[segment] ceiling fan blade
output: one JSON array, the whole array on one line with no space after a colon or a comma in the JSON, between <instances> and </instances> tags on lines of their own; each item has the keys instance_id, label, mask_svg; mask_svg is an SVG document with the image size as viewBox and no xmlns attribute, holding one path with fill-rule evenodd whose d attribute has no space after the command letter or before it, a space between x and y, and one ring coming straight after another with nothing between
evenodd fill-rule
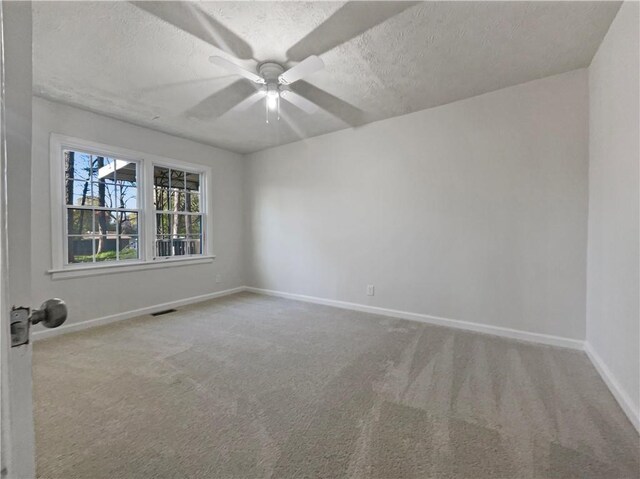
<instances>
[{"instance_id":1,"label":"ceiling fan blade","mask_svg":"<svg viewBox=\"0 0 640 479\"><path fill-rule=\"evenodd\" d=\"M238 35L225 26L201 6L193 2L142 1L130 1L132 5L154 16L170 25L191 35L238 58L245 59L253 59L253 51L250 45Z\"/></svg>"},{"instance_id":2,"label":"ceiling fan blade","mask_svg":"<svg viewBox=\"0 0 640 479\"><path fill-rule=\"evenodd\" d=\"M290 90L285 90L281 92L281 98L291 103L295 106L299 108L309 114L313 114L317 111L319 107L314 103L308 100L302 96Z\"/></svg>"},{"instance_id":3,"label":"ceiling fan blade","mask_svg":"<svg viewBox=\"0 0 640 479\"><path fill-rule=\"evenodd\" d=\"M240 112L245 111L257 102L266 97L266 91L260 90L255 92L251 95L245 99L229 110L229 112Z\"/></svg>"},{"instance_id":4,"label":"ceiling fan blade","mask_svg":"<svg viewBox=\"0 0 640 479\"><path fill-rule=\"evenodd\" d=\"M303 59L312 54L320 55L362 34L366 31L378 25L412 7L423 3L418 1L351 1L345 3L320 25L308 34L288 50L286 54L289 60L295 61Z\"/></svg>"},{"instance_id":5,"label":"ceiling fan blade","mask_svg":"<svg viewBox=\"0 0 640 479\"><path fill-rule=\"evenodd\" d=\"M255 73L249 71L226 59L222 57L218 56L209 57L210 62L214 64L224 68L231 72L238 74L256 83L262 84L266 83L264 79Z\"/></svg>"},{"instance_id":6,"label":"ceiling fan blade","mask_svg":"<svg viewBox=\"0 0 640 479\"><path fill-rule=\"evenodd\" d=\"M301 79L296 85L296 90L307 99L317 105L325 111L344 122L353 127L361 126L366 123L369 118L365 112L341 99Z\"/></svg>"},{"instance_id":7,"label":"ceiling fan blade","mask_svg":"<svg viewBox=\"0 0 640 479\"><path fill-rule=\"evenodd\" d=\"M206 97L197 104L185 111L185 117L209 121L220 117L250 96L255 92L254 84L248 82L243 79L237 79L236 81Z\"/></svg>"},{"instance_id":8,"label":"ceiling fan blade","mask_svg":"<svg viewBox=\"0 0 640 479\"><path fill-rule=\"evenodd\" d=\"M317 56L313 55L308 57L290 69L280 75L278 79L281 84L291 84L300 79L324 68L324 62Z\"/></svg>"},{"instance_id":9,"label":"ceiling fan blade","mask_svg":"<svg viewBox=\"0 0 640 479\"><path fill-rule=\"evenodd\" d=\"M191 88L200 90L202 86L209 87L228 82L230 78L234 77L236 75L228 74L230 75L217 76L213 76L205 78L195 78L168 83L150 86L146 88L137 89L136 94L140 95L165 91L168 91L180 89L189 89Z\"/></svg>"}]
</instances>

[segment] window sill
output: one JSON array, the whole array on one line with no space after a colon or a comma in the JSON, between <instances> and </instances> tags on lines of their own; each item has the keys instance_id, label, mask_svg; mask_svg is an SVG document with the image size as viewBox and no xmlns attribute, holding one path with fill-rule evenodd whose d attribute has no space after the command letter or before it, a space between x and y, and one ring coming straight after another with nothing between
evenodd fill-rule
<instances>
[{"instance_id":1,"label":"window sill","mask_svg":"<svg viewBox=\"0 0 640 479\"><path fill-rule=\"evenodd\" d=\"M102 264L98 265L69 267L64 269L53 269L46 272L51 275L53 280L74 278L137 271L156 269L170 267L189 266L193 265L211 263L215 259L216 255L207 255L202 256L174 259L165 259L163 258L151 261L144 261L113 264Z\"/></svg>"}]
</instances>

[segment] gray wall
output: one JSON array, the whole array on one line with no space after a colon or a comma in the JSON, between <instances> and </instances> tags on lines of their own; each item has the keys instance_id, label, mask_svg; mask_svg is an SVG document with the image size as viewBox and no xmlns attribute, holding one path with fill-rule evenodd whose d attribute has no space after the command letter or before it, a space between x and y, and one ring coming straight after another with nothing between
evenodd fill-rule
<instances>
[{"instance_id":1,"label":"gray wall","mask_svg":"<svg viewBox=\"0 0 640 479\"><path fill-rule=\"evenodd\" d=\"M244 285L242 265L242 228L243 196L242 185L243 161L240 155L144 128L39 98L33 98L33 166L32 189L32 251L31 278L34 302L38 303L50 297L61 297L68 302L70 313L68 323L93 319ZM211 166L213 178L213 211L214 231L213 235L214 253L217 257L212 263L78 278L53 280L48 272L52 267L49 152L49 139L52 132L185 161ZM221 284L214 281L219 273L222 279Z\"/></svg>"},{"instance_id":2,"label":"gray wall","mask_svg":"<svg viewBox=\"0 0 640 479\"><path fill-rule=\"evenodd\" d=\"M578 70L423 111L259 152L247 157L247 280L251 286L419 313L577 339L585 338L586 245L587 233L588 91L586 70ZM375 284L375 297L365 296L365 284Z\"/></svg>"},{"instance_id":3,"label":"gray wall","mask_svg":"<svg viewBox=\"0 0 640 479\"><path fill-rule=\"evenodd\" d=\"M637 2L625 2L611 26L589 69L590 109L589 214L587 321L587 342L608 368L637 419L640 411L640 325L639 292L640 288L639 251L640 243L639 222L640 215L639 172L640 150L639 142L640 120L639 102L640 6Z\"/></svg>"}]
</instances>

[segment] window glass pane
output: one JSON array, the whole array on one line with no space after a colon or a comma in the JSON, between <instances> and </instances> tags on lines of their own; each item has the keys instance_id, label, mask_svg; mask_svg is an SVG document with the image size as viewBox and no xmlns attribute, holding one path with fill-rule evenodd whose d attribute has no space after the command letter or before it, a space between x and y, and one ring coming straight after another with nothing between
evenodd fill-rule
<instances>
[{"instance_id":1,"label":"window glass pane","mask_svg":"<svg viewBox=\"0 0 640 479\"><path fill-rule=\"evenodd\" d=\"M85 153L77 152L69 150L65 150L63 154L64 156L64 160L65 174L66 178L80 180L89 180L91 175L91 168L92 162L91 155Z\"/></svg>"},{"instance_id":2,"label":"window glass pane","mask_svg":"<svg viewBox=\"0 0 640 479\"><path fill-rule=\"evenodd\" d=\"M201 217L198 215L189 215L187 218L187 229L186 234L201 234Z\"/></svg>"},{"instance_id":3,"label":"window glass pane","mask_svg":"<svg viewBox=\"0 0 640 479\"><path fill-rule=\"evenodd\" d=\"M90 235L94 233L93 214L93 210L68 208L67 211L67 233L70 235Z\"/></svg>"},{"instance_id":4,"label":"window glass pane","mask_svg":"<svg viewBox=\"0 0 640 479\"><path fill-rule=\"evenodd\" d=\"M92 184L93 197L86 203L94 206L112 208L117 208L118 206L115 182L111 178L103 181L101 180Z\"/></svg>"},{"instance_id":5,"label":"window glass pane","mask_svg":"<svg viewBox=\"0 0 640 479\"><path fill-rule=\"evenodd\" d=\"M93 238L77 237L68 237L68 263L80 263L93 262L93 245L94 241Z\"/></svg>"},{"instance_id":6,"label":"window glass pane","mask_svg":"<svg viewBox=\"0 0 640 479\"><path fill-rule=\"evenodd\" d=\"M187 207L186 211L191 212L200 212L200 195L198 194L192 193L187 195Z\"/></svg>"},{"instance_id":7,"label":"window glass pane","mask_svg":"<svg viewBox=\"0 0 640 479\"><path fill-rule=\"evenodd\" d=\"M117 260L116 241L115 237L104 240L107 243L104 245L102 250L100 250L100 240L96 240L96 251L98 251L95 256L96 262L115 261Z\"/></svg>"},{"instance_id":8,"label":"window glass pane","mask_svg":"<svg viewBox=\"0 0 640 479\"><path fill-rule=\"evenodd\" d=\"M102 156L92 155L92 164L91 175L92 181L99 182L109 181L114 182L115 180L115 163L114 159Z\"/></svg>"},{"instance_id":9,"label":"window glass pane","mask_svg":"<svg viewBox=\"0 0 640 479\"><path fill-rule=\"evenodd\" d=\"M158 235L156 238L156 256L161 257L172 256L172 242L170 236L162 235Z\"/></svg>"},{"instance_id":10,"label":"window glass pane","mask_svg":"<svg viewBox=\"0 0 640 479\"><path fill-rule=\"evenodd\" d=\"M80 181L66 180L65 196L67 205L72 205L76 206L85 205L90 205L92 196L92 186L90 182L86 181Z\"/></svg>"},{"instance_id":11,"label":"window glass pane","mask_svg":"<svg viewBox=\"0 0 640 479\"><path fill-rule=\"evenodd\" d=\"M137 164L133 162L129 162L125 160L116 160L116 178L118 182L127 183L133 185L137 184Z\"/></svg>"},{"instance_id":12,"label":"window glass pane","mask_svg":"<svg viewBox=\"0 0 640 479\"><path fill-rule=\"evenodd\" d=\"M185 171L175 170L171 169L171 189L185 190Z\"/></svg>"},{"instance_id":13,"label":"window glass pane","mask_svg":"<svg viewBox=\"0 0 640 479\"><path fill-rule=\"evenodd\" d=\"M167 168L158 166L154 166L154 186L158 187L162 187L169 188L170 184L169 176L171 171Z\"/></svg>"},{"instance_id":14,"label":"window glass pane","mask_svg":"<svg viewBox=\"0 0 640 479\"><path fill-rule=\"evenodd\" d=\"M189 254L188 251L189 242L186 238L178 236L174 236L172 241L173 243L173 254L176 256Z\"/></svg>"},{"instance_id":15,"label":"window glass pane","mask_svg":"<svg viewBox=\"0 0 640 479\"><path fill-rule=\"evenodd\" d=\"M112 261L117 259L117 235L116 231L117 227L116 215L115 212L107 211L97 211L95 220L98 225L99 235L96 239L95 260L97 261Z\"/></svg>"},{"instance_id":16,"label":"window glass pane","mask_svg":"<svg viewBox=\"0 0 640 479\"><path fill-rule=\"evenodd\" d=\"M137 208L137 164L123 160L116 160L115 163L115 190L114 207L121 208Z\"/></svg>"},{"instance_id":17,"label":"window glass pane","mask_svg":"<svg viewBox=\"0 0 640 479\"><path fill-rule=\"evenodd\" d=\"M96 254L96 263L103 263L106 261L116 261L116 246L115 248L116 240L113 238L107 240L107 242L110 245L105 249ZM96 252L100 247L100 240L96 240Z\"/></svg>"},{"instance_id":18,"label":"window glass pane","mask_svg":"<svg viewBox=\"0 0 640 479\"><path fill-rule=\"evenodd\" d=\"M166 214L156 214L156 234L161 235L171 235L171 219L172 215Z\"/></svg>"},{"instance_id":19,"label":"window glass pane","mask_svg":"<svg viewBox=\"0 0 640 479\"><path fill-rule=\"evenodd\" d=\"M118 216L118 212L110 210L95 210L95 227L98 233L104 235L115 234L117 231Z\"/></svg>"},{"instance_id":20,"label":"window glass pane","mask_svg":"<svg viewBox=\"0 0 640 479\"><path fill-rule=\"evenodd\" d=\"M120 235L118 244L119 252L119 260L139 259L138 248L138 237L134 235Z\"/></svg>"},{"instance_id":21,"label":"window glass pane","mask_svg":"<svg viewBox=\"0 0 640 479\"><path fill-rule=\"evenodd\" d=\"M202 254L202 245L201 236L192 235L187 237L186 242L187 240L187 254Z\"/></svg>"},{"instance_id":22,"label":"window glass pane","mask_svg":"<svg viewBox=\"0 0 640 479\"><path fill-rule=\"evenodd\" d=\"M192 192L200 192L200 174L196 173L192 173L186 172L186 187L187 191Z\"/></svg>"},{"instance_id":23,"label":"window glass pane","mask_svg":"<svg viewBox=\"0 0 640 479\"><path fill-rule=\"evenodd\" d=\"M116 190L115 192L116 202L115 207L125 209L133 209L137 208L137 185L134 183L117 180Z\"/></svg>"},{"instance_id":24,"label":"window glass pane","mask_svg":"<svg viewBox=\"0 0 640 479\"><path fill-rule=\"evenodd\" d=\"M180 190L173 190L171 200L171 207L170 205L172 211L185 211L185 192Z\"/></svg>"},{"instance_id":25,"label":"window glass pane","mask_svg":"<svg viewBox=\"0 0 640 479\"><path fill-rule=\"evenodd\" d=\"M166 211L170 210L170 197L169 188L160 187L156 187L154 193L154 199L155 209L161 211Z\"/></svg>"},{"instance_id":26,"label":"window glass pane","mask_svg":"<svg viewBox=\"0 0 640 479\"><path fill-rule=\"evenodd\" d=\"M183 235L187 234L186 227L188 223L188 218L184 215L175 215L174 218L175 223L176 221L175 228L175 234L179 235Z\"/></svg>"},{"instance_id":27,"label":"window glass pane","mask_svg":"<svg viewBox=\"0 0 640 479\"><path fill-rule=\"evenodd\" d=\"M117 214L117 218L119 230L118 230L121 235L138 235L138 212L119 211Z\"/></svg>"}]
</instances>

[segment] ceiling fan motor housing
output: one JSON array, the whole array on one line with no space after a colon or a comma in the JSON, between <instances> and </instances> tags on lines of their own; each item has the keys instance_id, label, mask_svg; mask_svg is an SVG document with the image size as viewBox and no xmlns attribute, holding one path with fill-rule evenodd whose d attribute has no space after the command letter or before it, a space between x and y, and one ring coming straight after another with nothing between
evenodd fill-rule
<instances>
[{"instance_id":1,"label":"ceiling fan motor housing","mask_svg":"<svg viewBox=\"0 0 640 479\"><path fill-rule=\"evenodd\" d=\"M273 62L265 62L260 64L258 68L259 73L265 80L267 84L272 83L279 84L278 78L284 71L283 67L277 63Z\"/></svg>"}]
</instances>

